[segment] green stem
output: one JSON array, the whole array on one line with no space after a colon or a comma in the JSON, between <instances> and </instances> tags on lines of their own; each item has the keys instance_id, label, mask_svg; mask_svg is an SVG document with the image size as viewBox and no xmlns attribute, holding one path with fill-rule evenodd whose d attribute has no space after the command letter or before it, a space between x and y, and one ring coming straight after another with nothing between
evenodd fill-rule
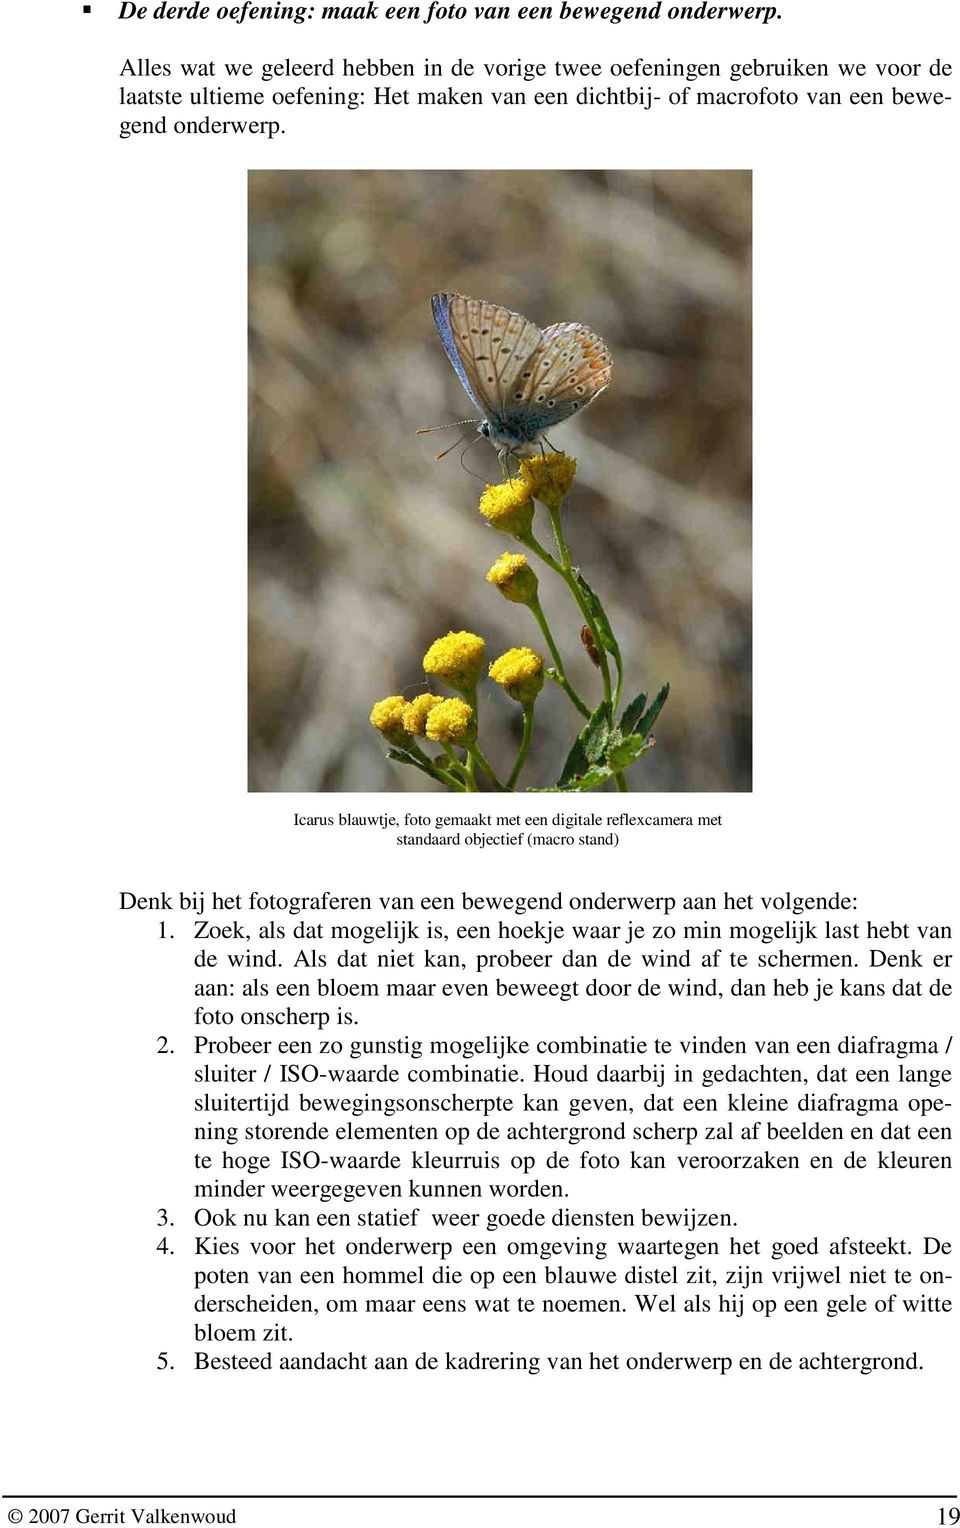
<instances>
[{"instance_id":1,"label":"green stem","mask_svg":"<svg viewBox=\"0 0 960 1528\"><path fill-rule=\"evenodd\" d=\"M530 703L523 708L523 728L521 740L517 756L506 786L507 791L513 790L525 763L533 733L534 711L534 704Z\"/></svg>"},{"instance_id":2,"label":"green stem","mask_svg":"<svg viewBox=\"0 0 960 1528\"><path fill-rule=\"evenodd\" d=\"M531 530L525 534L516 538L524 545L535 552L543 561L557 573L562 576L563 572L562 566L538 540Z\"/></svg>"},{"instance_id":3,"label":"green stem","mask_svg":"<svg viewBox=\"0 0 960 1528\"><path fill-rule=\"evenodd\" d=\"M453 756L453 761L450 766L451 770L456 770L456 776L452 775L449 777L454 779L457 788L461 790L467 790L468 773L465 764Z\"/></svg>"},{"instance_id":4,"label":"green stem","mask_svg":"<svg viewBox=\"0 0 960 1528\"><path fill-rule=\"evenodd\" d=\"M568 551L557 519L554 532L565 561L557 561L531 532L521 539L532 550L566 583L591 633L600 661L601 674L604 682L605 699L612 700L612 691L606 654L597 629L577 583ZM557 515L557 511L550 511L552 521Z\"/></svg>"},{"instance_id":5,"label":"green stem","mask_svg":"<svg viewBox=\"0 0 960 1528\"><path fill-rule=\"evenodd\" d=\"M590 631L599 660L605 698L611 705L612 711L613 697L608 658L598 629L580 590L573 570L572 561L563 532L560 509L549 508L549 513L555 539L560 556L560 573L570 590L579 608Z\"/></svg>"},{"instance_id":6,"label":"green stem","mask_svg":"<svg viewBox=\"0 0 960 1528\"><path fill-rule=\"evenodd\" d=\"M477 791L476 774L476 762L474 753L468 745L466 752L466 767L468 782L468 790ZM479 729L478 695L476 683L461 692L472 709L475 727Z\"/></svg>"},{"instance_id":7,"label":"green stem","mask_svg":"<svg viewBox=\"0 0 960 1528\"><path fill-rule=\"evenodd\" d=\"M611 683L609 663L604 646L592 615L579 587L563 532L560 509L547 508L561 561L554 559L530 532L528 544L566 583L590 631L599 660L605 700L610 708L610 716L614 717L615 706L619 706L619 682L615 703ZM628 788L621 771L615 771L613 777L617 792L626 792Z\"/></svg>"},{"instance_id":8,"label":"green stem","mask_svg":"<svg viewBox=\"0 0 960 1528\"><path fill-rule=\"evenodd\" d=\"M579 712L587 719L591 714L589 709L572 686L566 675L560 654L538 599L534 597L529 603L529 607L535 618L546 641L554 661L555 681L564 691Z\"/></svg>"},{"instance_id":9,"label":"green stem","mask_svg":"<svg viewBox=\"0 0 960 1528\"><path fill-rule=\"evenodd\" d=\"M488 776L496 791L503 791L504 787L500 783L493 769L477 743L468 744L468 757L473 761L474 759Z\"/></svg>"},{"instance_id":10,"label":"green stem","mask_svg":"<svg viewBox=\"0 0 960 1528\"><path fill-rule=\"evenodd\" d=\"M468 765L460 761L454 753L451 745L444 742L442 746L452 769L462 772L465 782L460 788L468 792L475 792L477 788L473 775Z\"/></svg>"},{"instance_id":11,"label":"green stem","mask_svg":"<svg viewBox=\"0 0 960 1528\"><path fill-rule=\"evenodd\" d=\"M462 790L463 786L458 779L453 778L428 756L412 738L407 738L399 747L411 757L407 761L413 767L418 767L438 782L452 789Z\"/></svg>"},{"instance_id":12,"label":"green stem","mask_svg":"<svg viewBox=\"0 0 960 1528\"><path fill-rule=\"evenodd\" d=\"M418 758L422 760L426 768L439 780L457 789L463 789L460 781L449 774L415 744L414 751Z\"/></svg>"},{"instance_id":13,"label":"green stem","mask_svg":"<svg viewBox=\"0 0 960 1528\"><path fill-rule=\"evenodd\" d=\"M435 765L431 766L427 765L428 772L432 774L434 778L451 790L463 792L466 788L461 778L453 775Z\"/></svg>"}]
</instances>

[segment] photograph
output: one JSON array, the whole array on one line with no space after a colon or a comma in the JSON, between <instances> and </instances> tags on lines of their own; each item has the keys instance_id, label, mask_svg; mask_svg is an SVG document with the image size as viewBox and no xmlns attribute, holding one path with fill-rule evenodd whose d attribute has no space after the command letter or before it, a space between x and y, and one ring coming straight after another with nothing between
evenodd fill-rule
<instances>
[{"instance_id":1,"label":"photograph","mask_svg":"<svg viewBox=\"0 0 960 1528\"><path fill-rule=\"evenodd\" d=\"M255 792L749 792L752 788L751 320L752 184L749 170L269 170L248 172L250 385L249 511L248 789Z\"/></svg>"}]
</instances>

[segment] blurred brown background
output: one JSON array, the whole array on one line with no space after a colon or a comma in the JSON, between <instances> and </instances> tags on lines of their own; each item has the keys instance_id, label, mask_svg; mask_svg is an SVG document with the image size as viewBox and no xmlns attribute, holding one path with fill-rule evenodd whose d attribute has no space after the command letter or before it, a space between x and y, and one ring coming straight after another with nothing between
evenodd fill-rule
<instances>
[{"instance_id":1,"label":"blurred brown background","mask_svg":"<svg viewBox=\"0 0 960 1528\"><path fill-rule=\"evenodd\" d=\"M572 555L603 599L625 656L625 698L671 681L672 693L656 730L657 748L629 772L637 791L750 790L750 177L747 171L254 172L249 177L252 392L250 446L250 789L258 791L440 791L420 773L385 760L381 740L367 720L372 702L391 693L424 689L421 656L436 636L464 627L486 637L490 659L511 645L544 646L529 612L504 600L483 578L496 555L517 545L489 530L475 508L483 484L460 469L457 452L438 465L433 455L457 435L417 437L415 428L461 418L474 412L439 342L428 305L431 292L454 289L517 309L541 326L561 320L583 321L606 338L615 362L611 386L580 418L552 430L553 443L578 458L580 470L564 513ZM580 723L566 696L549 685L538 705L537 738L522 785L552 784ZM578 645L579 617L559 580L545 571L540 594L574 682L593 704L600 697L598 677ZM482 690L481 742L493 763L508 768L519 733L520 709L492 684ZM501 478L494 450L481 441L466 462L491 482Z\"/></svg>"}]
</instances>

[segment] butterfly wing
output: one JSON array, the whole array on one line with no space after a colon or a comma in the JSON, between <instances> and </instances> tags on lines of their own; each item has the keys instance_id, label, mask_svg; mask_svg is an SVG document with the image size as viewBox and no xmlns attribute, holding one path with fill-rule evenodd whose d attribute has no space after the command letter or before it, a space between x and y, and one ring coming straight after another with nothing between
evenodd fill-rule
<instances>
[{"instance_id":1,"label":"butterfly wing","mask_svg":"<svg viewBox=\"0 0 960 1528\"><path fill-rule=\"evenodd\" d=\"M605 342L591 330L579 323L558 323L544 330L538 347L526 361L512 387L507 405L509 412L537 421L539 429L567 418L587 405L608 386L612 372L612 360Z\"/></svg>"},{"instance_id":2,"label":"butterfly wing","mask_svg":"<svg viewBox=\"0 0 960 1528\"><path fill-rule=\"evenodd\" d=\"M438 293L431 296L431 307L434 319L440 338L448 357L469 397L476 408L482 409L482 404L474 391L462 361L454 339L449 309L452 294Z\"/></svg>"},{"instance_id":3,"label":"butterfly wing","mask_svg":"<svg viewBox=\"0 0 960 1528\"><path fill-rule=\"evenodd\" d=\"M444 348L466 391L486 419L502 417L509 410L511 393L520 385L517 379L544 338L538 327L521 315L495 304L453 293L439 293L431 298L432 311Z\"/></svg>"}]
</instances>

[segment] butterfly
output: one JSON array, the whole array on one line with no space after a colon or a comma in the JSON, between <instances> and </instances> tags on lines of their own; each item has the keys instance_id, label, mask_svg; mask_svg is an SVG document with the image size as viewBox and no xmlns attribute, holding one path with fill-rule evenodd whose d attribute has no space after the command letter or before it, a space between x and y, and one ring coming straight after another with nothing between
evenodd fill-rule
<instances>
[{"instance_id":1,"label":"butterfly","mask_svg":"<svg viewBox=\"0 0 960 1528\"><path fill-rule=\"evenodd\" d=\"M570 417L595 399L609 385L613 362L604 340L580 323L557 323L542 330L524 316L499 305L454 293L437 293L431 297L432 312L444 349L466 392L483 417L477 422L479 435L491 440L504 464L508 455L521 455L540 442L547 427Z\"/></svg>"}]
</instances>

